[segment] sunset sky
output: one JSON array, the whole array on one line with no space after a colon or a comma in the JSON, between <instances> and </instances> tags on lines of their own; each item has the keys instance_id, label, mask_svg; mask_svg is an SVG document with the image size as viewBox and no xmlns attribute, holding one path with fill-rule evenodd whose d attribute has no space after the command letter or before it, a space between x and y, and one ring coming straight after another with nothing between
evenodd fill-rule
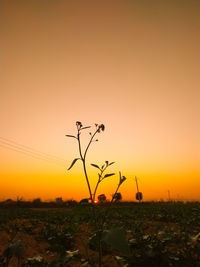
<instances>
[{"instance_id":1,"label":"sunset sky","mask_svg":"<svg viewBox=\"0 0 200 267\"><path fill-rule=\"evenodd\" d=\"M110 167L110 172L120 172L128 178L120 189L124 200L135 200L136 187L134 177L138 177L139 187L144 196L144 200L168 200L168 189L172 199L191 200L200 200L200 44L200 0L35 0L0 0L0 120L1 127L0 136L0 200L21 197L28 199L39 197L44 201L60 197L78 200L89 197L86 183L80 161L68 172L67 170L73 159L79 155L76 140L65 137L66 134L76 134L75 121L81 121L85 126L100 123L105 124L105 131L98 136L99 141L92 144L88 154L88 170L93 188L97 177L97 172L89 163L101 164L106 160L117 162ZM109 200L118 183L118 175L106 179L99 188L98 194L104 193ZM85 145L89 136L87 132L83 140Z\"/></svg>"}]
</instances>

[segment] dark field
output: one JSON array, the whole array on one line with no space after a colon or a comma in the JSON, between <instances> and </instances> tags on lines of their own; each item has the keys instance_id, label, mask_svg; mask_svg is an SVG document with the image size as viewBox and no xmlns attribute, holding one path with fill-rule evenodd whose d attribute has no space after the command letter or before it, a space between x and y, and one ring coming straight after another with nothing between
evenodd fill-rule
<instances>
[{"instance_id":1,"label":"dark field","mask_svg":"<svg viewBox=\"0 0 200 267\"><path fill-rule=\"evenodd\" d=\"M105 230L114 229L116 235L114 239L115 246L111 246L107 243L103 243L103 266L142 266L146 267L153 266L157 267L168 266L173 266L192 267L200 266L200 203L169 203L124 203L114 204L110 210L106 219ZM0 266L11 266L15 267L20 266L47 266L51 267L72 266L98 266L98 254L95 229L91 226L95 224L91 221L91 210L90 206L83 206L77 205L73 207L61 208L51 208L47 209L41 208L36 209L16 207L10 208L0 208ZM101 220L107 206L97 205L96 208L97 220ZM126 236L126 240L124 240L120 233L120 228L124 229ZM124 253L127 241L129 253Z\"/></svg>"}]
</instances>

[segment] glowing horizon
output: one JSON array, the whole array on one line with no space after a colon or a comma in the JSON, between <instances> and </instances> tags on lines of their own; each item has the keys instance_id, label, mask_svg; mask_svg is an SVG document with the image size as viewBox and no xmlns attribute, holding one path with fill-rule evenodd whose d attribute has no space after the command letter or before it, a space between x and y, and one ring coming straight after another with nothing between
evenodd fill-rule
<instances>
[{"instance_id":1,"label":"glowing horizon","mask_svg":"<svg viewBox=\"0 0 200 267\"><path fill-rule=\"evenodd\" d=\"M64 134L76 134L75 121L81 121L85 126L100 123L105 124L105 131L98 136L99 142L93 144L88 154L88 169L93 188L98 174L89 163L101 164L106 160L117 162L109 169L116 174L120 171L128 178L120 190L123 200L135 200L136 187L134 177L139 177L139 186L145 200L167 200L169 189L171 199L190 200L200 200L200 127L199 120L200 116L199 41L199 20L200 2L195 0L181 2L177 0L165 2L159 0L131 1L97 0L55 1L23 0L15 2L3 0L0 4L2 28L1 33L2 46L1 51L1 112L0 157L2 164L0 172L1 181L0 200L21 197L32 199L39 197L43 200L59 198L80 200L89 196L81 164L77 163L72 170L66 171L73 159L78 156L76 140L70 140ZM97 195L103 193L109 198L118 184L118 175L102 182Z\"/></svg>"}]
</instances>

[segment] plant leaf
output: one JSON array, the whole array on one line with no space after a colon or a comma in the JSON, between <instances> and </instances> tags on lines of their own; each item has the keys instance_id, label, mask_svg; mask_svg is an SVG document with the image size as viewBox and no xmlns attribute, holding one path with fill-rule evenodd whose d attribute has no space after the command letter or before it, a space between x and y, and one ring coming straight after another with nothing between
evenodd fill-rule
<instances>
[{"instance_id":1,"label":"plant leaf","mask_svg":"<svg viewBox=\"0 0 200 267\"><path fill-rule=\"evenodd\" d=\"M106 231L103 233L102 240L106 242L106 243L110 245L115 249L116 249L122 253L123 254L128 256L130 253L127 239L126 238L126 233L124 229L122 228L113 228L108 231Z\"/></svg>"},{"instance_id":2,"label":"plant leaf","mask_svg":"<svg viewBox=\"0 0 200 267\"><path fill-rule=\"evenodd\" d=\"M121 184L121 172L119 170L119 184Z\"/></svg>"},{"instance_id":3,"label":"plant leaf","mask_svg":"<svg viewBox=\"0 0 200 267\"><path fill-rule=\"evenodd\" d=\"M112 162L108 164L109 166L115 163L116 162Z\"/></svg>"},{"instance_id":4,"label":"plant leaf","mask_svg":"<svg viewBox=\"0 0 200 267\"><path fill-rule=\"evenodd\" d=\"M91 128L91 126L89 126L81 128L81 130L89 128Z\"/></svg>"},{"instance_id":5,"label":"plant leaf","mask_svg":"<svg viewBox=\"0 0 200 267\"><path fill-rule=\"evenodd\" d=\"M68 137L72 137L76 139L77 139L77 137L72 135L64 135Z\"/></svg>"},{"instance_id":6,"label":"plant leaf","mask_svg":"<svg viewBox=\"0 0 200 267\"><path fill-rule=\"evenodd\" d=\"M122 184L127 178L124 176L123 175L120 179L120 184Z\"/></svg>"},{"instance_id":7,"label":"plant leaf","mask_svg":"<svg viewBox=\"0 0 200 267\"><path fill-rule=\"evenodd\" d=\"M72 162L69 168L67 169L70 170L71 169L76 162L76 161L80 159L81 158L75 158Z\"/></svg>"},{"instance_id":8,"label":"plant leaf","mask_svg":"<svg viewBox=\"0 0 200 267\"><path fill-rule=\"evenodd\" d=\"M111 173L109 174L105 174L104 178L115 175L115 173Z\"/></svg>"},{"instance_id":9,"label":"plant leaf","mask_svg":"<svg viewBox=\"0 0 200 267\"><path fill-rule=\"evenodd\" d=\"M99 166L95 164L92 164L90 165L96 168L100 169L100 167Z\"/></svg>"}]
</instances>

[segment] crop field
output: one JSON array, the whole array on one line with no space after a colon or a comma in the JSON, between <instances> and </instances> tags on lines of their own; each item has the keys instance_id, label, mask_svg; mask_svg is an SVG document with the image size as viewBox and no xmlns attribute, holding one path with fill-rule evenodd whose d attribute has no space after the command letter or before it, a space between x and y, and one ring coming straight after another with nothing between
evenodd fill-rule
<instances>
[{"instance_id":1,"label":"crop field","mask_svg":"<svg viewBox=\"0 0 200 267\"><path fill-rule=\"evenodd\" d=\"M112 230L112 236L106 240L102 240L102 266L147 266L172 266L193 267L200 266L200 203L195 202L181 203L165 203L114 203L107 214L105 224L105 231ZM91 214L92 211L90 205L77 205L73 207L59 208L51 208L47 209L41 208L36 209L16 207L12 208L0 208L0 266L11 266L15 267L20 266L47 266L51 267L72 266L98 266L98 247L95 229ZM95 205L96 218L99 222L105 213L107 205Z\"/></svg>"}]
</instances>

